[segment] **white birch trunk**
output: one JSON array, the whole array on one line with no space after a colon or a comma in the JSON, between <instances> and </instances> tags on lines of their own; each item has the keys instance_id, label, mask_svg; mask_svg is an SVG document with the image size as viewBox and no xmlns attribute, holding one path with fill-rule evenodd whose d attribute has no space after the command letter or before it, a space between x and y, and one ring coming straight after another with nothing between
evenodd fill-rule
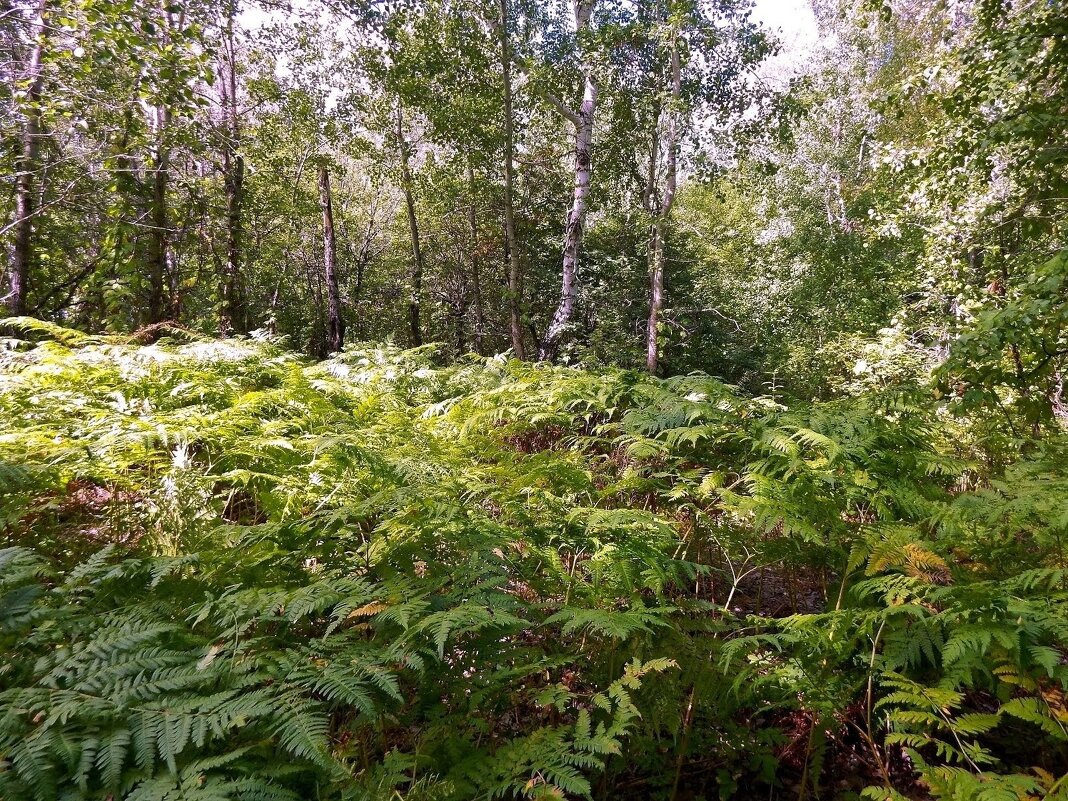
<instances>
[{"instance_id":1,"label":"white birch trunk","mask_svg":"<svg viewBox=\"0 0 1068 801\"><path fill-rule=\"evenodd\" d=\"M563 249L561 298L539 349L539 360L554 360L573 316L578 292L578 267L591 178L593 128L598 89L591 65L587 62L584 66L584 89L582 102L578 112L567 115L575 127L575 175L572 202L566 224ZM576 30L579 34L589 26L596 0L577 0L575 8Z\"/></svg>"}]
</instances>

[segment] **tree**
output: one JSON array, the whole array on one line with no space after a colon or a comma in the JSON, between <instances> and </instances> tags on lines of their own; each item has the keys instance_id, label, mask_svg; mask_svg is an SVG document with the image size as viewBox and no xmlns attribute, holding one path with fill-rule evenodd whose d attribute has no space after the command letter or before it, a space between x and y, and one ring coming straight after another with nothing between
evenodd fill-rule
<instances>
[{"instance_id":1,"label":"tree","mask_svg":"<svg viewBox=\"0 0 1068 801\"><path fill-rule=\"evenodd\" d=\"M560 345L571 322L577 297L578 265L586 217L591 177L594 120L598 91L598 80L595 74L591 55L584 45L590 35L591 23L597 0L574 0L574 30L581 52L582 100L575 111L560 101L553 101L563 117L574 126L574 186L564 234L560 299L547 330L540 343L538 357L542 361L555 359Z\"/></svg>"},{"instance_id":2,"label":"tree","mask_svg":"<svg viewBox=\"0 0 1068 801\"><path fill-rule=\"evenodd\" d=\"M1068 189L1068 157L1062 143L1068 130L1063 99L1068 91L1068 22L1059 5L1033 0L1011 4L979 0L966 6L963 20L940 20L946 46L925 53L921 72L902 81L895 95L895 109L923 108L929 122L918 138L890 143L883 157L889 171L901 180L901 211L887 215L891 225L915 227L923 233L928 287L919 322L934 330L935 345L950 353L943 388L960 394L966 407L988 407L997 414L1006 414L1018 433L1037 436L1064 414L1063 377L1067 368L1068 342L1065 338L1063 288L1068 281L1063 255Z\"/></svg>"},{"instance_id":3,"label":"tree","mask_svg":"<svg viewBox=\"0 0 1068 801\"><path fill-rule=\"evenodd\" d=\"M182 68L180 42L187 34L188 22L186 8L163 5L157 14L153 7L145 8L140 24L140 33L153 43L159 55L158 69L150 78L150 103L147 107L148 125L153 137L148 176L150 185L148 218L150 230L147 264L149 279L146 323L153 324L161 322L167 315L168 277L173 268L171 215L169 204L173 149L174 103L180 103L183 88L179 83L188 77Z\"/></svg>"},{"instance_id":4,"label":"tree","mask_svg":"<svg viewBox=\"0 0 1068 801\"><path fill-rule=\"evenodd\" d=\"M396 123L395 135L400 171L401 190L404 196L411 246L411 259L408 277L408 314L409 332L411 343L417 346L423 344L423 339L420 316L424 262L415 203L411 165L411 147L405 131L402 106L398 100L395 113Z\"/></svg>"},{"instance_id":5,"label":"tree","mask_svg":"<svg viewBox=\"0 0 1068 801\"><path fill-rule=\"evenodd\" d=\"M514 103L512 77L512 54L510 26L511 17L509 0L499 0L499 17L496 23L500 45L501 89L504 125L503 180L503 205L504 249L507 272L509 327L512 349L518 359L525 359L520 303L522 271L518 243L516 236L514 202L514 153L515 147L514 124Z\"/></svg>"},{"instance_id":6,"label":"tree","mask_svg":"<svg viewBox=\"0 0 1068 801\"><path fill-rule=\"evenodd\" d=\"M241 267L243 259L243 227L245 164L240 148L241 132L238 98L238 54L235 34L236 0L227 0L222 35L217 83L219 90L219 103L222 168L225 191L225 227L226 233L225 262L220 281L219 332L224 336L247 329L246 316L241 297Z\"/></svg>"},{"instance_id":7,"label":"tree","mask_svg":"<svg viewBox=\"0 0 1068 801\"><path fill-rule=\"evenodd\" d=\"M15 235L9 276L10 288L7 298L9 308L13 314L23 315L27 309L27 297L33 251L33 233L35 210L35 180L38 168L41 132L40 124L43 80L42 61L47 42L46 29L49 8L47 0L38 0L29 29L28 42L28 55L22 81L24 88L18 104L24 116L21 134L21 152L16 169L14 223Z\"/></svg>"},{"instance_id":8,"label":"tree","mask_svg":"<svg viewBox=\"0 0 1068 801\"><path fill-rule=\"evenodd\" d=\"M661 146L659 130L653 133L643 205L652 220L649 236L650 302L647 330L646 369L652 374L657 374L660 352L659 329L664 300L665 253L664 244L667 223L673 207L677 188L680 104L682 100L679 44L676 34L670 32L668 79L670 88L666 106L658 117L657 126L661 125L659 116L665 116L663 140L666 164L662 191L657 182L657 164Z\"/></svg>"},{"instance_id":9,"label":"tree","mask_svg":"<svg viewBox=\"0 0 1068 801\"><path fill-rule=\"evenodd\" d=\"M318 170L318 183L323 220L324 276L328 296L327 329L328 352L334 353L342 350L345 329L338 284L335 234L330 185L329 168L323 163Z\"/></svg>"}]
</instances>

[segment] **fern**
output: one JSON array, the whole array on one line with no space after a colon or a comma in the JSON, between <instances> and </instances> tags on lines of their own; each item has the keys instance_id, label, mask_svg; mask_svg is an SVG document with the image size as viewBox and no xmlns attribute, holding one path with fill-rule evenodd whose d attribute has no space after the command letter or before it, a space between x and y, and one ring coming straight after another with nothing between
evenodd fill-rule
<instances>
[{"instance_id":1,"label":"fern","mask_svg":"<svg viewBox=\"0 0 1068 801\"><path fill-rule=\"evenodd\" d=\"M1052 437L1000 476L967 456L952 426L917 399L876 395L786 408L697 374L662 381L641 375L474 359L439 368L430 348L361 347L311 366L271 342L202 340L178 335L149 346L15 321L10 330L24 337L0 370L0 526L10 547L0 551L0 797L13 798L467 799L584 797L623 771L657 793L679 776L721 773L722 784L790 782L791 721L805 721L806 793L827 786L834 744L859 733L872 763L907 748L920 780L944 798L1055 791L1056 782L999 744L1022 727L1051 766L1065 744L1068 632L1063 551L1065 448Z\"/></svg>"}]
</instances>

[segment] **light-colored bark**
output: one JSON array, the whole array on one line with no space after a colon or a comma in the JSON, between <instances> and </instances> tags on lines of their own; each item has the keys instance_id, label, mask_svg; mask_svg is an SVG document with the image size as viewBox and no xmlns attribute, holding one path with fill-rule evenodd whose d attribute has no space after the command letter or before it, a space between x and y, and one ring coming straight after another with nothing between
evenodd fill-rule
<instances>
[{"instance_id":1,"label":"light-colored bark","mask_svg":"<svg viewBox=\"0 0 1068 801\"><path fill-rule=\"evenodd\" d=\"M21 151L18 163L15 191L14 243L10 275L10 291L6 301L12 314L25 314L30 276L30 266L33 256L33 219L35 212L34 182L37 169L40 139L40 105L43 81L42 62L45 44L45 27L48 10L47 0L40 0L31 32L33 42L27 62L26 77L28 84L25 119L21 137Z\"/></svg>"},{"instance_id":2,"label":"light-colored bark","mask_svg":"<svg viewBox=\"0 0 1068 801\"><path fill-rule=\"evenodd\" d=\"M575 126L575 151L574 184L571 207L568 214L564 237L562 265L562 279L560 300L539 349L539 360L554 360L566 335L573 316L578 292L578 266L587 209L591 175L593 129L598 91L598 86L592 65L588 60L583 64L584 86L582 102L577 112L560 107L565 116ZM578 35L590 26L596 0L575 0L575 22Z\"/></svg>"},{"instance_id":3,"label":"light-colored bark","mask_svg":"<svg viewBox=\"0 0 1068 801\"><path fill-rule=\"evenodd\" d=\"M646 190L647 208L654 218L650 227L649 252L651 293L650 298L650 310L647 326L647 348L646 365L649 372L654 374L658 371L660 356L660 326L664 303L665 267L664 236L675 198L677 187L677 163L679 128L679 104L681 100L681 68L677 44L673 44L670 59L670 102L661 114L665 128L663 143L666 153L663 193L656 191L656 170L660 136L654 135L654 146L651 153L649 179Z\"/></svg>"}]
</instances>

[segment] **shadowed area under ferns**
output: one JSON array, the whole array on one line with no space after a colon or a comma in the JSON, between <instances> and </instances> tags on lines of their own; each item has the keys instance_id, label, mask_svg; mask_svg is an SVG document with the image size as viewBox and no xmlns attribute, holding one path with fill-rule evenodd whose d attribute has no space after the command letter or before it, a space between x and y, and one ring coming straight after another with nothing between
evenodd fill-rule
<instances>
[{"instance_id":1,"label":"shadowed area under ferns","mask_svg":"<svg viewBox=\"0 0 1068 801\"><path fill-rule=\"evenodd\" d=\"M488 358L435 367L433 348L352 347L329 361L311 365L270 340L205 340L166 330L153 342L87 336L39 322L15 319L0 364L0 526L0 797L7 799L500 799L951 798L1016 799L1065 797L1068 762L1064 530L1068 517L1067 443L1050 437L1008 468L993 468L972 451L963 427L908 390L788 408L770 399L748 397L702 374L662 380L626 371L591 372Z\"/></svg>"}]
</instances>

